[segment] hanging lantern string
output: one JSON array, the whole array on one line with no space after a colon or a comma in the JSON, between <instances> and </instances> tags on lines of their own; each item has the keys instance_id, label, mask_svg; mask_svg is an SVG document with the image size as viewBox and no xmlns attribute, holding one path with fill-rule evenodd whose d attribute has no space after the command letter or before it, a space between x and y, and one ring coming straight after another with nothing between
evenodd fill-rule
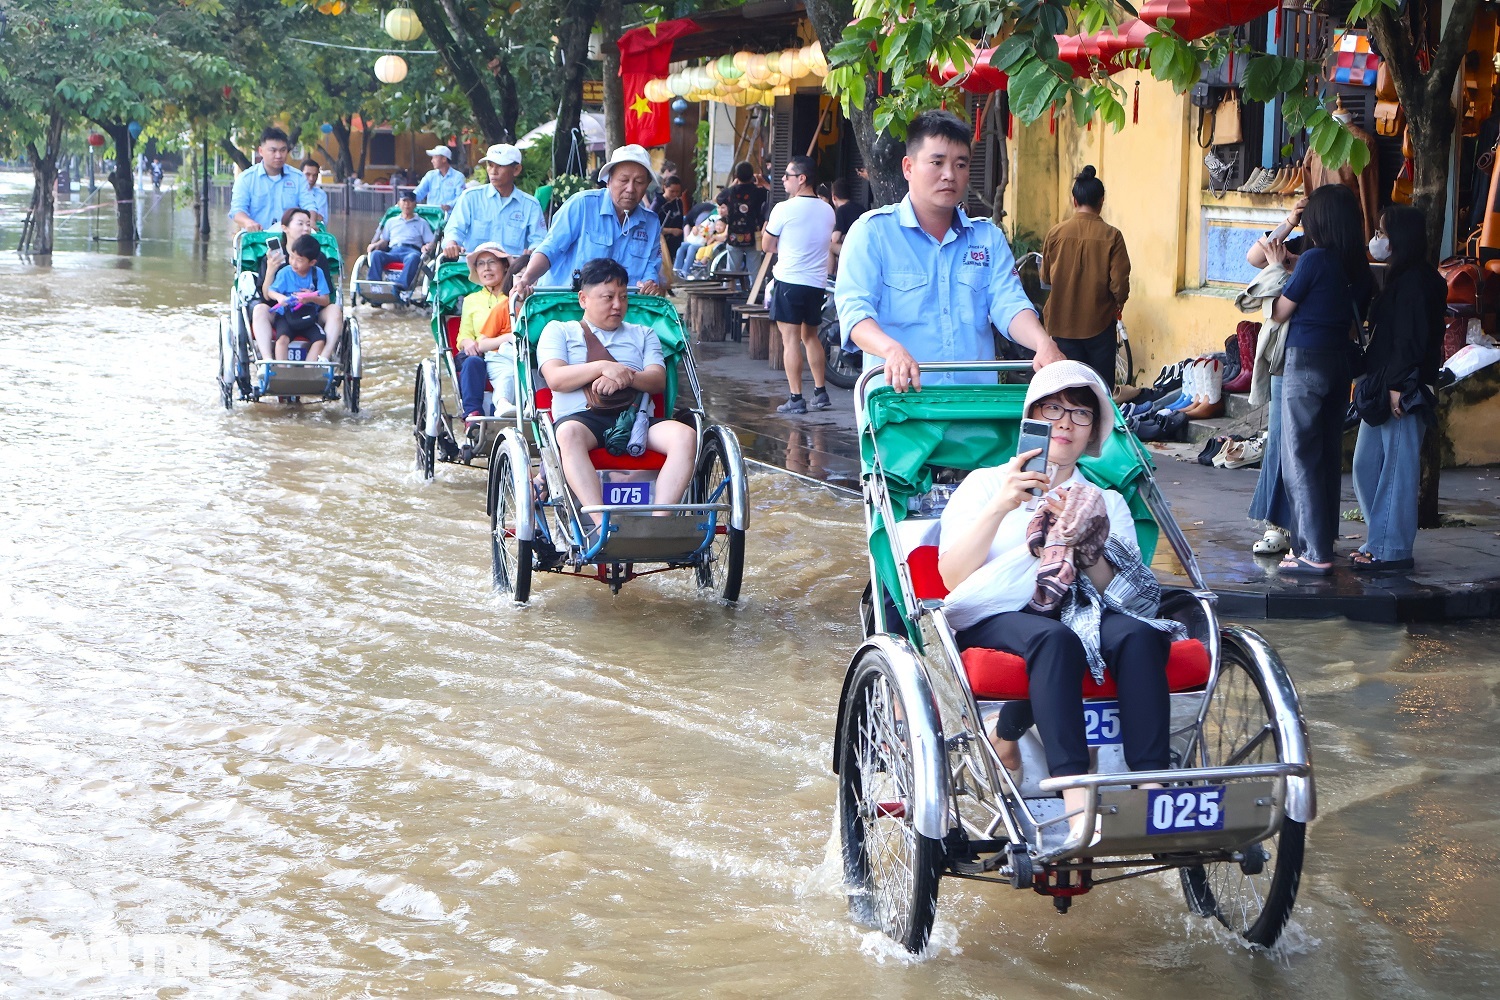
<instances>
[{"instance_id":1,"label":"hanging lantern string","mask_svg":"<svg viewBox=\"0 0 1500 1000\"><path fill-rule=\"evenodd\" d=\"M372 48L343 45L293 37L290 37L286 40L300 43L323 47L353 51L387 54L408 55L437 55L436 50L396 50L385 48Z\"/></svg>"}]
</instances>

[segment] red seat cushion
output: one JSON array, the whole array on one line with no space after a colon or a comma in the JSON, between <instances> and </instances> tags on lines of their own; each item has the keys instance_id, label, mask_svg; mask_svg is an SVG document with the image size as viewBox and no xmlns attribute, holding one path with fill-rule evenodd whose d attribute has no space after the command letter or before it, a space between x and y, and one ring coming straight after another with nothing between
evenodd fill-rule
<instances>
[{"instance_id":1,"label":"red seat cushion","mask_svg":"<svg viewBox=\"0 0 1500 1000\"><path fill-rule=\"evenodd\" d=\"M461 320L461 316L449 316L445 318L445 332L449 352L456 354L458 350L457 345L457 339L460 327Z\"/></svg>"},{"instance_id":2,"label":"red seat cushion","mask_svg":"<svg viewBox=\"0 0 1500 1000\"><path fill-rule=\"evenodd\" d=\"M908 557L907 562L915 596L920 600L933 599L941 600L947 597L949 590L944 584L938 569L938 547L934 545L923 545L915 547Z\"/></svg>"},{"instance_id":3,"label":"red seat cushion","mask_svg":"<svg viewBox=\"0 0 1500 1000\"><path fill-rule=\"evenodd\" d=\"M1019 656L994 649L970 648L962 652L961 657L975 698L982 700L1028 699L1029 695L1029 681L1025 661ZM1209 679L1210 665L1208 652L1200 640L1188 639L1172 643L1166 669L1169 688L1171 692L1188 691L1203 687ZM1096 684L1090 674L1084 673L1083 696L1087 698L1113 698L1117 692L1113 673L1106 673L1103 685Z\"/></svg>"},{"instance_id":4,"label":"red seat cushion","mask_svg":"<svg viewBox=\"0 0 1500 1000\"><path fill-rule=\"evenodd\" d=\"M404 270L404 262L400 260L391 260L386 263L383 270L388 271L400 271Z\"/></svg>"},{"instance_id":5,"label":"red seat cushion","mask_svg":"<svg viewBox=\"0 0 1500 1000\"><path fill-rule=\"evenodd\" d=\"M639 457L613 455L604 448L590 450L589 456L591 463L598 470L638 471L647 470L652 471L662 469L666 455L649 450ZM552 391L546 385L536 388L534 396L538 411L550 411L552 403ZM653 396L659 411L663 405L661 396Z\"/></svg>"}]
</instances>

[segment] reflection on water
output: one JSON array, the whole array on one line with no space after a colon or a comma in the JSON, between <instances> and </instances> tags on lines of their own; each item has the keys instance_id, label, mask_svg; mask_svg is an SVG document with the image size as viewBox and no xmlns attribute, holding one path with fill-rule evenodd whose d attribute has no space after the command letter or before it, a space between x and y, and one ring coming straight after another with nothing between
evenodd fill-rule
<instances>
[{"instance_id":1,"label":"reflection on water","mask_svg":"<svg viewBox=\"0 0 1500 1000\"><path fill-rule=\"evenodd\" d=\"M335 407L217 406L214 328L227 283L222 230L211 253L196 253L183 211L135 257L59 252L49 268L0 256L0 488L8 502L0 527L0 825L0 978L16 996L458 996L579 990L598 996L959 996L1490 997L1497 992L1500 846L1496 626L1402 629L1328 622L1267 625L1300 684L1316 750L1322 816L1312 829L1301 904L1286 948L1255 956L1187 913L1172 879L1098 888L1063 918L1037 895L945 881L932 953L914 963L847 919L832 842L830 735L862 569L858 508L788 477L756 472L744 607L727 610L700 599L686 575L639 579L617 596L580 580L543 580L531 609L504 608L491 597L480 473L445 465L430 484L411 474L410 375L428 339L420 316L366 314L366 412L352 419ZM165 940L203 946L166 963L139 957Z\"/></svg>"}]
</instances>

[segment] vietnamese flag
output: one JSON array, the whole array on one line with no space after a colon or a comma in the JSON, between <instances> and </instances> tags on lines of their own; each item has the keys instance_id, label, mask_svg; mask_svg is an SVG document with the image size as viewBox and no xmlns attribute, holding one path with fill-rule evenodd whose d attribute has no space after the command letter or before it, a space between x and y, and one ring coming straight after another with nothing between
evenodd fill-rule
<instances>
[{"instance_id":1,"label":"vietnamese flag","mask_svg":"<svg viewBox=\"0 0 1500 1000\"><path fill-rule=\"evenodd\" d=\"M620 72L625 108L625 142L647 147L664 145L671 140L671 114L669 102L649 102L644 95L645 84L652 79L666 77L672 58L673 43L676 38L699 31L699 27L690 19L678 19L630 29L619 38Z\"/></svg>"}]
</instances>

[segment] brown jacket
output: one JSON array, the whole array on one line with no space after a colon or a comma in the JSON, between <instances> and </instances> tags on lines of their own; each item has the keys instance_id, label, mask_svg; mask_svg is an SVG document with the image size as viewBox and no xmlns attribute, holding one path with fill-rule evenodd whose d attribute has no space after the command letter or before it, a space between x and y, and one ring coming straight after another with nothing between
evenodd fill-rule
<instances>
[{"instance_id":1,"label":"brown jacket","mask_svg":"<svg viewBox=\"0 0 1500 1000\"><path fill-rule=\"evenodd\" d=\"M1366 240L1371 239L1378 227L1380 211L1379 184L1377 176L1379 172L1375 138L1367 131L1351 125L1349 130L1357 140L1365 144L1370 152L1369 162L1362 174L1356 174L1347 164L1337 170L1326 168L1316 152L1309 148L1304 159L1303 172L1304 194L1310 194L1318 187L1328 184L1341 184L1352 189L1359 197Z\"/></svg>"},{"instance_id":2,"label":"brown jacket","mask_svg":"<svg viewBox=\"0 0 1500 1000\"><path fill-rule=\"evenodd\" d=\"M1044 310L1044 324L1051 337L1062 339L1086 339L1111 330L1129 295L1130 262L1122 234L1095 214L1079 213L1052 228L1044 240L1041 274L1043 283L1052 285Z\"/></svg>"}]
</instances>

